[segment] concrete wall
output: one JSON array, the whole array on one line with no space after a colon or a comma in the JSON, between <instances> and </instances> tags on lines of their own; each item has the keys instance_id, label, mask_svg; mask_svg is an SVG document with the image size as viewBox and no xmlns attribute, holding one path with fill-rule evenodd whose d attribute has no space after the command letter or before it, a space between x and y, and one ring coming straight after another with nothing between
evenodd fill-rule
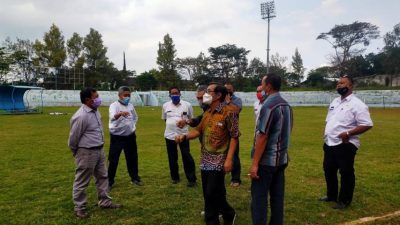
<instances>
[{"instance_id":1,"label":"concrete wall","mask_svg":"<svg viewBox=\"0 0 400 225\"><path fill-rule=\"evenodd\" d=\"M320 91L310 91L308 92L281 92L282 96L293 106L326 106L335 98L339 96L336 92ZM355 91L355 95L365 102L369 107L400 107L400 90L368 90L366 91ZM79 91L61 90L43 90L43 100L44 106L80 106ZM170 100L168 91L155 91L151 92L136 92L132 93L131 102L136 106L160 106ZM34 106L40 105L41 103L39 90L33 90L25 93L25 103ZM109 105L117 99L117 91L99 91L99 94L103 101L103 105ZM251 92L237 92L236 95L242 99L244 106L252 106L256 98L255 93ZM182 99L188 101L194 105L198 105L194 91L181 91Z\"/></svg>"}]
</instances>

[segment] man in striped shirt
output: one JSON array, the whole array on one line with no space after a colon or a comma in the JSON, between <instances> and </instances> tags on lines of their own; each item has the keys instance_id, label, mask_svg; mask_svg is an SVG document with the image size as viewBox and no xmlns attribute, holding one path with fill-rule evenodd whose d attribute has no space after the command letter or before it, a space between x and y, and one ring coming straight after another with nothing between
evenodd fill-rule
<instances>
[{"instance_id":1,"label":"man in striped shirt","mask_svg":"<svg viewBox=\"0 0 400 225\"><path fill-rule=\"evenodd\" d=\"M270 195L271 215L270 224L275 225L283 224L284 192L284 171L288 163L288 150L289 142L293 121L292 111L290 106L281 96L279 92L281 84L281 78L274 74L268 74L262 81L262 87L268 96L265 101L260 111L259 117L256 130L256 134L254 147L252 151L252 165L250 171L250 175L252 180L251 189L252 200L251 203L253 225L267 225L268 195Z\"/></svg>"}]
</instances>

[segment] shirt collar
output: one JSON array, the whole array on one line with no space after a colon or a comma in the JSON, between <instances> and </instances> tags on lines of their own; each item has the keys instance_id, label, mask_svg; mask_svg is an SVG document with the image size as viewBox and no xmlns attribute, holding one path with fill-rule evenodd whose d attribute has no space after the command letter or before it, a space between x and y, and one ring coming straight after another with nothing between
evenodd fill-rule
<instances>
[{"instance_id":1,"label":"shirt collar","mask_svg":"<svg viewBox=\"0 0 400 225\"><path fill-rule=\"evenodd\" d=\"M345 98L343 99L340 98L342 97L339 98L340 102L350 101L352 99L353 95L353 93L351 94Z\"/></svg>"},{"instance_id":2,"label":"shirt collar","mask_svg":"<svg viewBox=\"0 0 400 225\"><path fill-rule=\"evenodd\" d=\"M88 113L93 111L95 110L91 108L84 104L83 105L83 109Z\"/></svg>"}]
</instances>

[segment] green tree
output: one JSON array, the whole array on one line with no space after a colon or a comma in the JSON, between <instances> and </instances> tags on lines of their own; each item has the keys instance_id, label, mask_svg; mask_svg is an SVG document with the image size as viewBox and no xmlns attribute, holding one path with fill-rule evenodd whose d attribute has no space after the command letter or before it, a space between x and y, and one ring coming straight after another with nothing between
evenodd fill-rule
<instances>
[{"instance_id":1,"label":"green tree","mask_svg":"<svg viewBox=\"0 0 400 225\"><path fill-rule=\"evenodd\" d=\"M90 69L94 69L100 67L105 67L109 66L108 58L106 56L107 51L107 47L105 47L103 43L102 36L98 31L92 28L90 28L90 32L85 37L83 41L84 53L85 57L85 61Z\"/></svg>"},{"instance_id":2,"label":"green tree","mask_svg":"<svg viewBox=\"0 0 400 225\"><path fill-rule=\"evenodd\" d=\"M307 79L304 83L306 86L311 87L317 87L326 89L330 89L334 87L335 86L335 82L330 80L331 73L332 68L330 67L322 67L311 70L308 74Z\"/></svg>"},{"instance_id":3,"label":"green tree","mask_svg":"<svg viewBox=\"0 0 400 225\"><path fill-rule=\"evenodd\" d=\"M395 25L393 29L393 31L391 31L385 34L384 39L385 45L383 55L383 59L382 64L384 68L385 73L392 75L396 75L400 74L400 23L396 25ZM392 82L390 80L390 87Z\"/></svg>"},{"instance_id":4,"label":"green tree","mask_svg":"<svg viewBox=\"0 0 400 225\"><path fill-rule=\"evenodd\" d=\"M8 54L5 47L0 47L0 84L2 83L6 83L5 75L10 71L10 66L12 62L12 60L9 53Z\"/></svg>"},{"instance_id":5,"label":"green tree","mask_svg":"<svg viewBox=\"0 0 400 225\"><path fill-rule=\"evenodd\" d=\"M253 58L250 62L248 67L247 70L246 77L248 78L250 82L250 87L247 89L250 91L254 91L254 87L259 86L264 75L265 76L267 73L267 71L265 63L264 63L258 58Z\"/></svg>"},{"instance_id":6,"label":"green tree","mask_svg":"<svg viewBox=\"0 0 400 225\"><path fill-rule=\"evenodd\" d=\"M215 47L210 47L208 50L210 54L210 62L211 72L217 76L221 81L226 82L245 76L246 71L248 62L247 56L250 51L244 48L240 48L235 45L230 44L226 44L221 46Z\"/></svg>"},{"instance_id":7,"label":"green tree","mask_svg":"<svg viewBox=\"0 0 400 225\"><path fill-rule=\"evenodd\" d=\"M157 88L158 83L156 79L156 74L157 76L158 71L153 69L154 70L147 71L142 73L138 76L135 79L135 88L141 90L141 91L145 91L152 90Z\"/></svg>"},{"instance_id":8,"label":"green tree","mask_svg":"<svg viewBox=\"0 0 400 225\"><path fill-rule=\"evenodd\" d=\"M338 71L347 72L346 69L345 63L353 56L361 54L366 48L355 48L360 45L368 46L371 40L379 38L379 32L378 27L369 23L365 22L360 22L356 21L355 23L349 24L336 25L328 32L319 34L317 40L321 39L326 41L331 44L335 51L335 53L332 57L332 63Z\"/></svg>"},{"instance_id":9,"label":"green tree","mask_svg":"<svg viewBox=\"0 0 400 225\"><path fill-rule=\"evenodd\" d=\"M85 61L83 54L83 48L84 50L83 42L83 38L77 33L73 33L72 37L67 41L67 49L69 61L69 65L72 67L78 68L82 68Z\"/></svg>"},{"instance_id":10,"label":"green tree","mask_svg":"<svg viewBox=\"0 0 400 225\"><path fill-rule=\"evenodd\" d=\"M288 81L287 67L286 66L287 57L283 56L280 56L279 53L276 53L271 55L271 59L269 71L270 73L274 73L277 75L281 76L283 85L286 85Z\"/></svg>"},{"instance_id":11,"label":"green tree","mask_svg":"<svg viewBox=\"0 0 400 225\"><path fill-rule=\"evenodd\" d=\"M385 34L384 39L385 45L385 49L398 48L400 48L400 23L396 25L395 25L393 29L393 31L391 31Z\"/></svg>"},{"instance_id":12,"label":"green tree","mask_svg":"<svg viewBox=\"0 0 400 225\"><path fill-rule=\"evenodd\" d=\"M179 85L181 78L177 72L176 51L175 46L172 39L169 34L166 34L163 39L163 43L159 42L158 54L157 59L157 63L159 66L159 72L160 70L159 77L156 78L159 82L161 90L169 87Z\"/></svg>"},{"instance_id":13,"label":"green tree","mask_svg":"<svg viewBox=\"0 0 400 225\"><path fill-rule=\"evenodd\" d=\"M54 24L51 25L49 32L44 33L44 39L43 37L44 45L44 49L45 57L47 58L47 62L49 67L57 67L57 68L61 67L64 63L66 58L66 54L64 37L61 32L59 28Z\"/></svg>"},{"instance_id":14,"label":"green tree","mask_svg":"<svg viewBox=\"0 0 400 225\"><path fill-rule=\"evenodd\" d=\"M5 42L5 46L8 51L12 53L10 55L12 62L12 71L14 75L12 79L25 84L35 84L38 78L35 73L35 68L33 63L33 59L35 56L33 44L29 39L25 40L17 38L16 42L11 41L8 37Z\"/></svg>"},{"instance_id":15,"label":"green tree","mask_svg":"<svg viewBox=\"0 0 400 225\"><path fill-rule=\"evenodd\" d=\"M296 86L300 85L301 81L304 77L304 75L305 69L303 65L303 61L301 56L297 48L296 47L294 55L292 57L292 61L291 65L292 69L292 73L288 76L288 83L292 86Z\"/></svg>"}]
</instances>

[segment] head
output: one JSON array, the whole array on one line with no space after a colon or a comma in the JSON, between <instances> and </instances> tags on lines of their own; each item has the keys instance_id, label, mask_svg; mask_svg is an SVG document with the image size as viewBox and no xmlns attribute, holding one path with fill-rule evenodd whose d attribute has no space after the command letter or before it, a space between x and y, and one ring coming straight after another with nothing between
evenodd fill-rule
<instances>
[{"instance_id":1,"label":"head","mask_svg":"<svg viewBox=\"0 0 400 225\"><path fill-rule=\"evenodd\" d=\"M80 97L81 103L95 110L99 107L101 103L101 100L95 88L88 87L80 91Z\"/></svg>"},{"instance_id":2,"label":"head","mask_svg":"<svg viewBox=\"0 0 400 225\"><path fill-rule=\"evenodd\" d=\"M223 86L217 83L210 83L208 87L207 86L207 91L204 95L203 98L203 102L204 104L208 104L219 103L225 101L225 98L227 94L227 89Z\"/></svg>"},{"instance_id":3,"label":"head","mask_svg":"<svg viewBox=\"0 0 400 225\"><path fill-rule=\"evenodd\" d=\"M125 86L121 86L118 90L118 94L119 100L122 104L127 105L128 105L128 104L130 100L131 95L131 91L129 87Z\"/></svg>"},{"instance_id":4,"label":"head","mask_svg":"<svg viewBox=\"0 0 400 225\"><path fill-rule=\"evenodd\" d=\"M199 85L196 92L196 97L198 101L200 106L202 105L203 101L203 95L206 93L207 89L207 85Z\"/></svg>"},{"instance_id":5,"label":"head","mask_svg":"<svg viewBox=\"0 0 400 225\"><path fill-rule=\"evenodd\" d=\"M181 97L180 89L177 87L172 87L170 88L169 89L169 95L173 103L174 104L176 105L180 103L180 95Z\"/></svg>"},{"instance_id":6,"label":"head","mask_svg":"<svg viewBox=\"0 0 400 225\"><path fill-rule=\"evenodd\" d=\"M257 99L260 101L262 101L263 97L262 90L263 92L262 85L261 85L257 87L256 92Z\"/></svg>"},{"instance_id":7,"label":"head","mask_svg":"<svg viewBox=\"0 0 400 225\"><path fill-rule=\"evenodd\" d=\"M353 89L353 80L350 76L346 75L342 75L339 80L336 87L337 92L343 97L345 97L351 94Z\"/></svg>"},{"instance_id":8,"label":"head","mask_svg":"<svg viewBox=\"0 0 400 225\"><path fill-rule=\"evenodd\" d=\"M233 83L229 83L229 82L225 84L225 88L226 88L229 95L232 96L234 93L234 88L232 84Z\"/></svg>"},{"instance_id":9,"label":"head","mask_svg":"<svg viewBox=\"0 0 400 225\"><path fill-rule=\"evenodd\" d=\"M281 87L281 77L273 73L270 73L263 77L262 82L262 87L266 94L269 95L276 92L279 92Z\"/></svg>"}]
</instances>

